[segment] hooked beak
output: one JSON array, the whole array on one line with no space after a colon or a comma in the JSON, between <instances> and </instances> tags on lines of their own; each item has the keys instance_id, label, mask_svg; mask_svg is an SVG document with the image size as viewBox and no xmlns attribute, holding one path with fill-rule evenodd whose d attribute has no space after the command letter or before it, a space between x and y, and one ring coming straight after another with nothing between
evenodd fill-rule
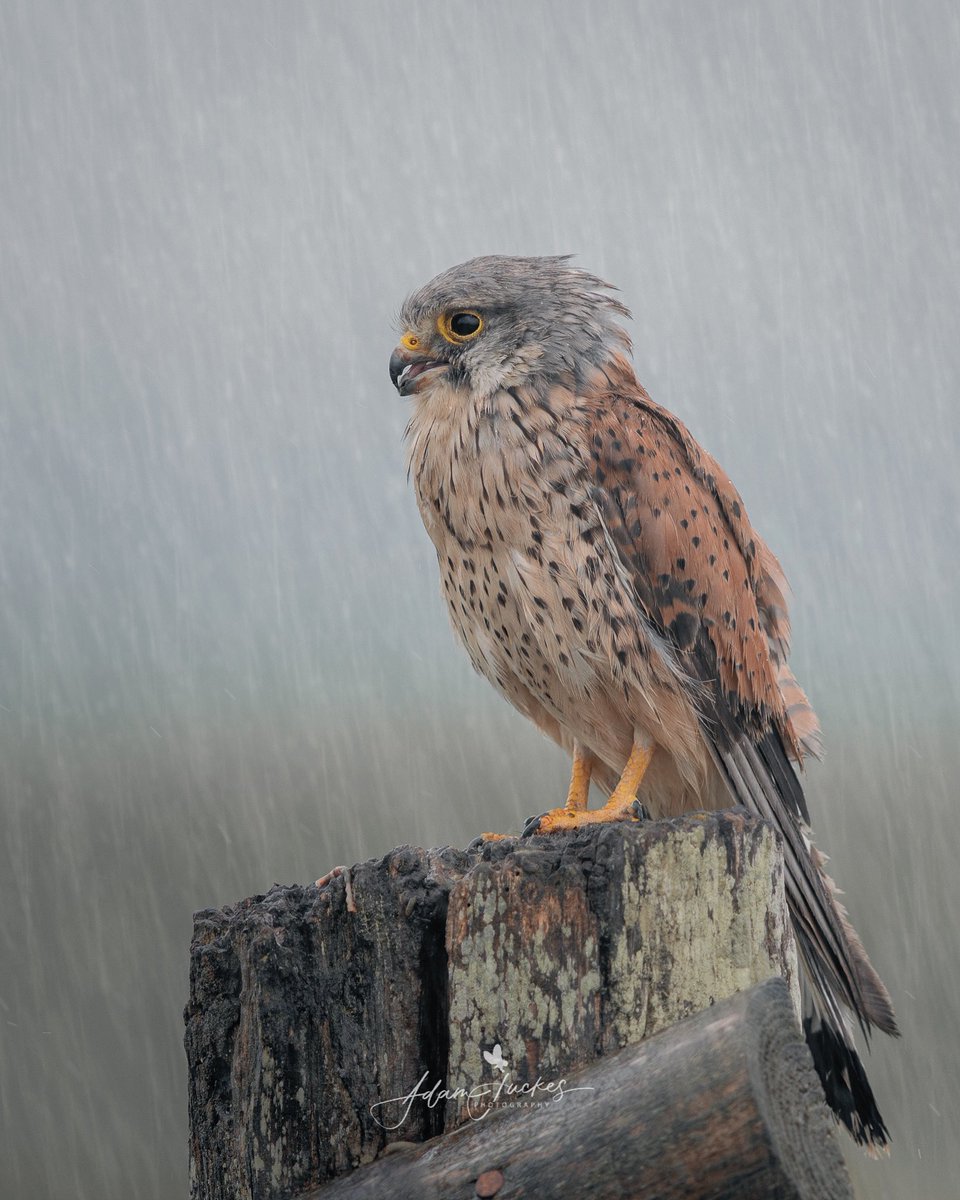
<instances>
[{"instance_id":1,"label":"hooked beak","mask_svg":"<svg viewBox=\"0 0 960 1200\"><path fill-rule=\"evenodd\" d=\"M391 355L389 366L391 380L401 396L415 394L419 389L419 382L426 373L442 368L446 368L449 364L441 359L417 354L399 345Z\"/></svg>"}]
</instances>

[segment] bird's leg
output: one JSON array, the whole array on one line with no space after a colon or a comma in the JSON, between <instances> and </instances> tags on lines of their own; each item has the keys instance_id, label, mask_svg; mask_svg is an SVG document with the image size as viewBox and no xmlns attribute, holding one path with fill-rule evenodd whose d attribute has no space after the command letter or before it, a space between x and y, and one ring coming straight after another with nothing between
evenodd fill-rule
<instances>
[{"instance_id":1,"label":"bird's leg","mask_svg":"<svg viewBox=\"0 0 960 1200\"><path fill-rule=\"evenodd\" d=\"M587 810L591 776L596 760L590 751L575 740L572 763L571 776L565 808L557 811L566 813L572 816ZM483 833L471 844L473 848L478 848L485 842L505 840L514 836L495 833Z\"/></svg>"},{"instance_id":2,"label":"bird's leg","mask_svg":"<svg viewBox=\"0 0 960 1200\"><path fill-rule=\"evenodd\" d=\"M523 832L523 836L573 829L589 824L638 819L645 813L637 798L637 791L653 757L654 745L652 739L642 736L635 738L628 761L614 790L606 804L598 810L588 811L585 806L585 792L577 791L576 797L584 796L583 808L571 803L577 778L577 759L575 754L573 776L571 780L571 797L563 808L552 810L529 822Z\"/></svg>"},{"instance_id":3,"label":"bird's leg","mask_svg":"<svg viewBox=\"0 0 960 1200\"><path fill-rule=\"evenodd\" d=\"M588 803L591 775L596 760L589 750L585 749L579 742L575 741L572 762L571 776L565 810L571 814L586 811Z\"/></svg>"},{"instance_id":4,"label":"bird's leg","mask_svg":"<svg viewBox=\"0 0 960 1200\"><path fill-rule=\"evenodd\" d=\"M597 819L617 820L633 814L633 807L637 801L637 792L653 757L654 743L648 736L641 739L635 739L629 759L614 790L606 804L596 814ZM610 814L604 818L600 818L603 813Z\"/></svg>"}]
</instances>

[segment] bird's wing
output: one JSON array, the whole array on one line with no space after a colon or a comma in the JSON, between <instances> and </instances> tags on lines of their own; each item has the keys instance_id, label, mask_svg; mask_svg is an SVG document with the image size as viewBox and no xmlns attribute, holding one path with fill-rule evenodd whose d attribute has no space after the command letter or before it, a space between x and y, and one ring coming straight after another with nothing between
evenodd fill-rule
<instances>
[{"instance_id":1,"label":"bird's wing","mask_svg":"<svg viewBox=\"0 0 960 1200\"><path fill-rule=\"evenodd\" d=\"M741 497L723 470L697 443L679 420L656 404L633 381L631 394L598 397L589 430L589 449L596 502L612 540L631 573L638 596L649 618L671 639L693 676L714 685L740 727L760 734L775 728L794 762L802 762L804 752L817 748L819 728L812 709L787 665L790 635L786 581L778 561L750 524Z\"/></svg>"},{"instance_id":2,"label":"bird's wing","mask_svg":"<svg viewBox=\"0 0 960 1200\"><path fill-rule=\"evenodd\" d=\"M864 1021L895 1029L889 997L837 902L803 826L809 820L802 788L789 759L800 763L804 750L817 746L817 719L787 665L790 633L784 576L778 562L752 528L740 496L725 473L673 415L652 402L627 368L611 391L586 398L585 455L589 464L592 497L605 529L631 579L641 611L671 641L686 672L701 686L702 726L713 756L738 801L772 822L783 836L789 898L799 941L810 971L818 975L825 998L837 996Z\"/></svg>"}]
</instances>

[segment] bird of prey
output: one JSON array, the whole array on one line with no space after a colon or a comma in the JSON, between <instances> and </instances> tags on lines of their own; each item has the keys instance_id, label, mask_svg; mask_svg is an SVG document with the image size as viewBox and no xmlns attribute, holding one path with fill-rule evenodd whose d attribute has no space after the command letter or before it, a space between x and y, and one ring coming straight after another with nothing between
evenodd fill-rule
<instances>
[{"instance_id":1,"label":"bird of prey","mask_svg":"<svg viewBox=\"0 0 960 1200\"><path fill-rule=\"evenodd\" d=\"M898 1033L891 1000L848 919L813 843L798 768L821 747L818 720L788 665L790 631L786 583L779 562L754 529L729 477L675 416L652 401L633 373L628 337L619 320L630 315L602 280L572 267L566 257L476 257L439 275L406 300L400 314L402 337L389 362L393 384L414 403L407 434L410 471L422 520L435 547L452 624L477 671L573 758L567 803L535 819L524 832L546 833L601 822L740 804L772 822L782 836L788 901L800 957L806 1036L830 1106L856 1140L872 1150L883 1150L889 1138L852 1038L850 1013L864 1029ZM599 810L587 808L591 778L610 798Z\"/></svg>"}]
</instances>

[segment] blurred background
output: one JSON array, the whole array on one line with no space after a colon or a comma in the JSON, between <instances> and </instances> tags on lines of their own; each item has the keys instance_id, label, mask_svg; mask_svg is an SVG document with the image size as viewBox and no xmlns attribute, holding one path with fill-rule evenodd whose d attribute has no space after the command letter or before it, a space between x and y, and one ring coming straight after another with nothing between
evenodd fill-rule
<instances>
[{"instance_id":1,"label":"blurred background","mask_svg":"<svg viewBox=\"0 0 960 1200\"><path fill-rule=\"evenodd\" d=\"M0 495L2 499L0 670L0 1196L170 1200L187 1195L186 1069L181 1040L192 910L226 903L409 843L465 845L480 829L511 829L564 796L564 758L472 673L447 626L431 550L405 479L401 439L407 413L386 376L402 297L441 269L478 253L577 253L577 263L614 281L632 309L637 371L656 400L675 410L728 469L795 586L795 667L823 717L829 757L809 775L811 810L856 924L896 999L904 1040L877 1040L868 1067L895 1142L888 1163L849 1154L860 1197L955 1197L960 1174L958 1017L960 877L957 821L960 513L958 281L960 277L960 23L950 0L811 2L466 3L8 0L0 9Z\"/></svg>"}]
</instances>

